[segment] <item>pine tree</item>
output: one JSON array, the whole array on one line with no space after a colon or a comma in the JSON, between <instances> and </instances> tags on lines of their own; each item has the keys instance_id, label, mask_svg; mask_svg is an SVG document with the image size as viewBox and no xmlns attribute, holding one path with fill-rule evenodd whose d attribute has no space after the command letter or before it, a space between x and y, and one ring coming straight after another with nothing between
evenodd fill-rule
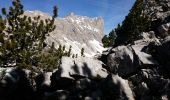
<instances>
[{"instance_id":1,"label":"pine tree","mask_svg":"<svg viewBox=\"0 0 170 100\"><path fill-rule=\"evenodd\" d=\"M69 50L67 54L68 57L70 57L72 48L72 45L71 47L70 45Z\"/></svg>"},{"instance_id":2,"label":"pine tree","mask_svg":"<svg viewBox=\"0 0 170 100\"><path fill-rule=\"evenodd\" d=\"M112 30L107 37L107 35L106 35L103 37L102 42L104 47L110 47L114 45L115 37L115 30Z\"/></svg>"},{"instance_id":3,"label":"pine tree","mask_svg":"<svg viewBox=\"0 0 170 100\"><path fill-rule=\"evenodd\" d=\"M116 45L125 44L131 43L136 40L139 39L140 39L141 32L149 31L151 23L150 18L142 14L144 13L142 13L143 7L143 0L136 0L135 4L134 5L127 16L126 17L121 26L120 25L117 27L116 34L117 36L116 41Z\"/></svg>"},{"instance_id":4,"label":"pine tree","mask_svg":"<svg viewBox=\"0 0 170 100\"><path fill-rule=\"evenodd\" d=\"M109 40L107 35L106 35L102 38L102 42L104 47L108 47L109 45Z\"/></svg>"},{"instance_id":5,"label":"pine tree","mask_svg":"<svg viewBox=\"0 0 170 100\"><path fill-rule=\"evenodd\" d=\"M44 69L42 70L45 71L52 71L53 69L57 69L57 68L59 65L59 63L62 57L64 56L68 56L68 52L70 51L64 51L66 50L61 48L64 48L65 46L62 47L60 44L59 48L56 49L54 46L56 44L52 43L51 47L46 51L39 52L39 53L36 57L37 60L38 58L38 66L37 64L38 68Z\"/></svg>"},{"instance_id":6,"label":"pine tree","mask_svg":"<svg viewBox=\"0 0 170 100\"><path fill-rule=\"evenodd\" d=\"M36 57L43 49L46 45L44 41L45 40L47 35L55 29L54 21L57 16L57 7L54 7L54 16L50 19L41 20L40 16L35 17L33 18L23 15L24 11L23 9L23 5L21 4L20 0L16 0L12 2L12 7L11 5L7 11L5 8L2 8L3 20L1 16L0 19L0 65L5 67L12 66L16 66L24 68L30 68L33 66L37 66L38 62L36 58Z\"/></svg>"},{"instance_id":7,"label":"pine tree","mask_svg":"<svg viewBox=\"0 0 170 100\"><path fill-rule=\"evenodd\" d=\"M84 48L82 48L81 51L81 56L84 56Z\"/></svg>"},{"instance_id":8,"label":"pine tree","mask_svg":"<svg viewBox=\"0 0 170 100\"><path fill-rule=\"evenodd\" d=\"M72 58L75 58L75 55L73 53Z\"/></svg>"},{"instance_id":9,"label":"pine tree","mask_svg":"<svg viewBox=\"0 0 170 100\"><path fill-rule=\"evenodd\" d=\"M115 30L112 30L109 34L108 39L109 37L109 46L113 46L114 45L115 37Z\"/></svg>"}]
</instances>

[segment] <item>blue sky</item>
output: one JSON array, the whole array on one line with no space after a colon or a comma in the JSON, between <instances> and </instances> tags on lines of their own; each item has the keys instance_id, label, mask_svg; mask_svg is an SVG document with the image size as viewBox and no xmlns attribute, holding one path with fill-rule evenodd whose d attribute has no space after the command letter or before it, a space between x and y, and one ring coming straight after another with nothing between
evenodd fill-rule
<instances>
[{"instance_id":1,"label":"blue sky","mask_svg":"<svg viewBox=\"0 0 170 100\"><path fill-rule=\"evenodd\" d=\"M128 13L135 1L136 0L21 0L25 10L38 10L42 11L46 13L52 14L52 9L54 5L57 5L59 9L59 17L63 17L67 15L71 12L73 12L78 15L88 16L91 17L95 17L100 16L104 19L105 23L105 33L108 34L111 30L117 26L117 24L122 22ZM11 3L12 0L0 0L0 8L5 7L7 7L12 4Z\"/></svg>"}]
</instances>

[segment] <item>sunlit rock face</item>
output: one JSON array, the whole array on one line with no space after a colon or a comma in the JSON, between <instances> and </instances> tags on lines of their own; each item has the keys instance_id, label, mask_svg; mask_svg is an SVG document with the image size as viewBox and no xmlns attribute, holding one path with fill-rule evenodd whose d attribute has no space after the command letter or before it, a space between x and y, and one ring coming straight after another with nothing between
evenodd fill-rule
<instances>
[{"instance_id":1,"label":"sunlit rock face","mask_svg":"<svg viewBox=\"0 0 170 100\"><path fill-rule=\"evenodd\" d=\"M55 47L58 48L60 44L61 46L65 45L67 50L68 50L71 45L72 47L72 54L78 54L79 57L81 54L81 49L84 48L85 50L84 54L86 55L84 56L90 57L94 56L97 53L102 53L103 49L102 42L101 43L102 38L104 35L104 28L103 30L104 23L103 19L100 17L91 18L86 16L80 16L73 14L75 13L70 13L69 15L64 17L65 18L56 18L55 22L56 28L54 31L55 32L50 33L50 36L46 39L47 44L51 45L53 41L55 43ZM32 17L40 15L42 19L50 18L51 17L47 14L43 13L39 11L29 11L25 12L25 15L32 16Z\"/></svg>"}]
</instances>

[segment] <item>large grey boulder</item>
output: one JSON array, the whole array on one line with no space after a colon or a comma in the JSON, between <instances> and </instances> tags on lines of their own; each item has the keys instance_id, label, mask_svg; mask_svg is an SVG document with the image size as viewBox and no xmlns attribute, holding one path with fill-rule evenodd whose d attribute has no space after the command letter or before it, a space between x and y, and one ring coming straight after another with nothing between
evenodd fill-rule
<instances>
[{"instance_id":1,"label":"large grey boulder","mask_svg":"<svg viewBox=\"0 0 170 100\"><path fill-rule=\"evenodd\" d=\"M137 68L137 66L134 66L134 58L133 53L130 47L131 46L119 46L116 48L112 49L112 53L113 51L114 53L109 54L107 58L107 66L111 69L109 70L113 73L117 73L121 76L124 76L131 73L135 72Z\"/></svg>"},{"instance_id":2,"label":"large grey boulder","mask_svg":"<svg viewBox=\"0 0 170 100\"><path fill-rule=\"evenodd\" d=\"M158 62L153 58L151 54L152 52L149 51L149 48L152 48L149 46L153 45L158 46L156 45L161 45L160 40L158 39L154 36L154 32L150 31L151 32L146 33L148 32L143 32L142 34L143 38L139 40L135 41L134 40L134 45L131 46L132 49L135 55L135 57L136 55L139 61L139 65L142 66L154 65L158 65Z\"/></svg>"},{"instance_id":3,"label":"large grey boulder","mask_svg":"<svg viewBox=\"0 0 170 100\"><path fill-rule=\"evenodd\" d=\"M61 63L59 69L56 73L59 73L56 76L57 80L59 78L64 78L73 79L73 80L78 77L84 77L92 79L99 78L103 78L107 77L107 73L105 69L102 68L102 62L98 61L100 60L85 57L73 58L68 57L64 57L61 59Z\"/></svg>"},{"instance_id":4,"label":"large grey boulder","mask_svg":"<svg viewBox=\"0 0 170 100\"><path fill-rule=\"evenodd\" d=\"M142 51L142 49L146 46L148 45L133 45L132 48L137 56L142 65L145 65L143 66L148 65L158 65L158 62L152 57L153 56L149 54Z\"/></svg>"},{"instance_id":5,"label":"large grey boulder","mask_svg":"<svg viewBox=\"0 0 170 100\"><path fill-rule=\"evenodd\" d=\"M108 75L108 76L103 83L102 87L103 93L105 97L106 100L135 100L133 95L132 92L132 91L128 83L128 81L123 79L117 75L110 75L112 74Z\"/></svg>"}]
</instances>

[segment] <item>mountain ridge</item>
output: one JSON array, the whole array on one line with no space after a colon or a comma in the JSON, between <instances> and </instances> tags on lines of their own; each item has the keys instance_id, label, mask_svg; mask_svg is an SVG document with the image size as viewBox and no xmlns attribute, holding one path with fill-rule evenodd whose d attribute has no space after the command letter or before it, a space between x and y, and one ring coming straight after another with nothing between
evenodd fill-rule
<instances>
[{"instance_id":1,"label":"mountain ridge","mask_svg":"<svg viewBox=\"0 0 170 100\"><path fill-rule=\"evenodd\" d=\"M84 48L85 50L84 54L89 57L93 56L97 53L102 53L102 52L104 49L101 41L103 36L104 36L104 27L103 29L104 24L104 20L100 17L96 17L92 18L85 16L76 15L73 13L72 13L62 18L56 18L55 21L56 29L48 36L46 41L48 45L51 45L53 41L55 44L55 48L57 48L60 46L58 45L66 46L66 50L68 50L71 45L72 47L72 54L78 54L80 57L81 49ZM50 18L51 16L47 14L40 11L28 11L24 13L25 15L33 17L36 16L40 15L42 19L46 18Z\"/></svg>"}]
</instances>

